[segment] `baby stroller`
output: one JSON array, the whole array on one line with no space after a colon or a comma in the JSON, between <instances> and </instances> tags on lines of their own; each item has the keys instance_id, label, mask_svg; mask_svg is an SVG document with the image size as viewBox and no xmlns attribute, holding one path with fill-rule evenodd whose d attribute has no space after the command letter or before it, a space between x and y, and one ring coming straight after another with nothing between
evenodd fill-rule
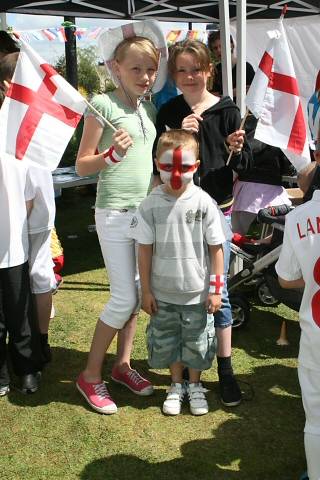
<instances>
[{"instance_id":1,"label":"baby stroller","mask_svg":"<svg viewBox=\"0 0 320 480\"><path fill-rule=\"evenodd\" d=\"M270 243L261 243L244 238L239 239L235 238L231 245L231 254L230 269L231 273L228 280L228 288L233 320L233 328L239 328L249 321L250 315L250 303L248 299L254 292L262 305L273 306L283 303L296 311L299 311L302 295L301 290L287 290L282 288L279 283L275 269L275 264L278 259L282 245L285 216L291 209L288 205L283 205L276 207L270 207L260 210L257 217L258 222L262 224L262 228L261 239L265 238L271 229Z\"/></svg>"}]
</instances>

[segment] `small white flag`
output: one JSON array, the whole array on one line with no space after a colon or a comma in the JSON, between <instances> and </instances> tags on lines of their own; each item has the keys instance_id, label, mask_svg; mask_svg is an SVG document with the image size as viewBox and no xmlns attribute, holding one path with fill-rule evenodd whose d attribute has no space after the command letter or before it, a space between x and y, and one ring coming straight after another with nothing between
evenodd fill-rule
<instances>
[{"instance_id":1,"label":"small white flag","mask_svg":"<svg viewBox=\"0 0 320 480\"><path fill-rule=\"evenodd\" d=\"M252 83L246 97L246 103L249 110L259 119L255 133L255 138L267 144L281 148L284 153L298 171L304 168L310 161L310 157L306 124L304 116L292 60L282 20L280 18L278 31L268 32L271 39L267 48L261 60Z\"/></svg>"},{"instance_id":2,"label":"small white flag","mask_svg":"<svg viewBox=\"0 0 320 480\"><path fill-rule=\"evenodd\" d=\"M48 64L28 45L22 42L21 49L15 72L4 102L0 111L0 152L5 152L14 156L19 160L28 160L54 171L58 165L65 149L86 108L85 100L73 87Z\"/></svg>"}]
</instances>

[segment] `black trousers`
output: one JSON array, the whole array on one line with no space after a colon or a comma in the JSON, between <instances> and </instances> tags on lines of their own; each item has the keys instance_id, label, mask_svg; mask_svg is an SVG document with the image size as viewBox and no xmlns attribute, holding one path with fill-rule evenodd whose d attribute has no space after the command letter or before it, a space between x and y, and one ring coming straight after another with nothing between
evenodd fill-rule
<instances>
[{"instance_id":1,"label":"black trousers","mask_svg":"<svg viewBox=\"0 0 320 480\"><path fill-rule=\"evenodd\" d=\"M35 316L33 312L29 276L28 262L24 264L14 267L0 269L0 384L9 384L9 377L7 363L7 356L11 361L13 372L18 376L39 371L42 367L42 361L39 330Z\"/></svg>"}]
</instances>

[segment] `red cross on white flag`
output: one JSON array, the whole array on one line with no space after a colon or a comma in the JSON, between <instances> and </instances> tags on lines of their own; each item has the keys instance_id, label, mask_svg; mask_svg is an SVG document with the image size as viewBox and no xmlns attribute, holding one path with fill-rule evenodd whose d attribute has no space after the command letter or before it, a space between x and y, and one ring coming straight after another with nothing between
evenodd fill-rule
<instances>
[{"instance_id":1,"label":"red cross on white flag","mask_svg":"<svg viewBox=\"0 0 320 480\"><path fill-rule=\"evenodd\" d=\"M28 45L22 42L21 50L13 78L0 112L0 152L5 152L14 156L20 160L26 159L53 170L58 166L64 151L86 107L86 103L81 95Z\"/></svg>"},{"instance_id":2,"label":"red cross on white flag","mask_svg":"<svg viewBox=\"0 0 320 480\"><path fill-rule=\"evenodd\" d=\"M309 147L305 120L292 60L282 20L279 20L279 30L268 32L271 38L268 46L262 58L246 98L246 103L249 110L259 119L255 134L255 138L267 144L281 148L284 153L298 171L304 168L310 161Z\"/></svg>"}]
</instances>

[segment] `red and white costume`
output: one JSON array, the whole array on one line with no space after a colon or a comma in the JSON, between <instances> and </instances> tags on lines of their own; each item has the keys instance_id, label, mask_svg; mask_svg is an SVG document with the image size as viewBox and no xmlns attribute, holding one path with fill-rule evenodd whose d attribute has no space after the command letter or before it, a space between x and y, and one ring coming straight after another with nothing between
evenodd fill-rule
<instances>
[{"instance_id":1,"label":"red and white costume","mask_svg":"<svg viewBox=\"0 0 320 480\"><path fill-rule=\"evenodd\" d=\"M299 314L300 318L301 334L299 354L299 365L298 370L304 408L306 416L305 433L305 444L308 467L309 480L319 480L320 476L320 190L315 190L312 200L297 208L286 217L284 240L282 250L276 266L276 270L279 276L287 281L296 280L303 277L305 283L305 287Z\"/></svg>"}]
</instances>

